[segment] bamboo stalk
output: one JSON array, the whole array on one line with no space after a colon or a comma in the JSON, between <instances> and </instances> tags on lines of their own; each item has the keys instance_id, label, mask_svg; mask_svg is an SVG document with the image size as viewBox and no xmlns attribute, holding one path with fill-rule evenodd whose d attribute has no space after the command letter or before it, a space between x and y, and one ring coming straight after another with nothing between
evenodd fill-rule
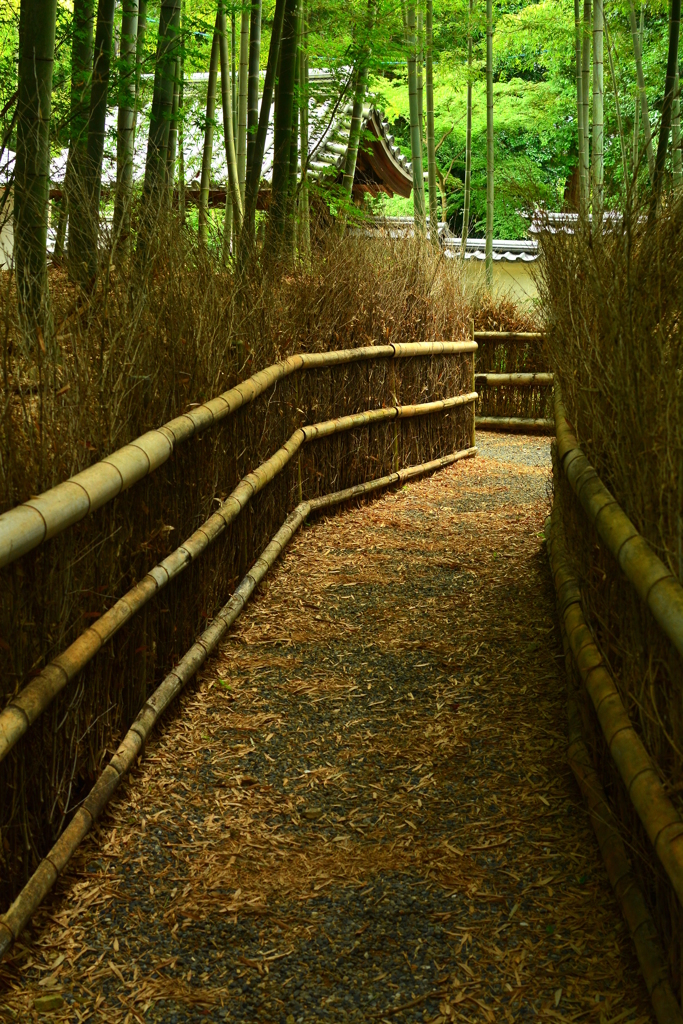
<instances>
[{"instance_id":1,"label":"bamboo stalk","mask_svg":"<svg viewBox=\"0 0 683 1024\"><path fill-rule=\"evenodd\" d=\"M405 469L381 478L300 504L287 519L238 586L233 595L194 644L144 704L111 760L102 772L78 811L7 911L0 919L0 959L7 953L70 860L74 853L99 817L124 776L134 764L145 742L161 716L214 650L227 631L239 617L253 593L297 531L312 511L319 511L448 466L462 459L476 454L476 448L469 448L433 461Z\"/></svg>"},{"instance_id":2,"label":"bamboo stalk","mask_svg":"<svg viewBox=\"0 0 683 1024\"><path fill-rule=\"evenodd\" d=\"M241 20L239 66L238 111L237 151L237 163L239 183L241 198L244 204L245 191L247 156L247 116L248 94L249 60L250 9L246 5L242 11Z\"/></svg>"},{"instance_id":3,"label":"bamboo stalk","mask_svg":"<svg viewBox=\"0 0 683 1024\"><path fill-rule=\"evenodd\" d=\"M586 207L586 186L584 174L584 159L585 137L583 119L584 115L583 100L582 59L581 34L581 19L580 0L574 0L575 28L575 54L576 76L577 118L579 166L579 189L580 195L579 208L582 212Z\"/></svg>"},{"instance_id":4,"label":"bamboo stalk","mask_svg":"<svg viewBox=\"0 0 683 1024\"><path fill-rule=\"evenodd\" d=\"M486 0L486 80L487 84L486 175L486 232L485 255L486 283L488 290L492 288L493 280L492 257L494 206L494 104L493 81L493 25L492 0Z\"/></svg>"},{"instance_id":5,"label":"bamboo stalk","mask_svg":"<svg viewBox=\"0 0 683 1024\"><path fill-rule=\"evenodd\" d=\"M569 570L559 529L552 529L548 546L552 572L559 605L573 659L592 702L606 742L632 803L673 886L679 901L683 906L683 846L679 841L683 835L683 820L665 791L658 772L638 734L633 727L617 687L584 619L578 583Z\"/></svg>"},{"instance_id":6,"label":"bamboo stalk","mask_svg":"<svg viewBox=\"0 0 683 1024\"><path fill-rule=\"evenodd\" d=\"M584 161L583 170L585 193L584 199L585 203L583 213L588 217L590 202L590 64L591 38L591 0L584 0L583 4L582 65L582 94L584 139L583 156Z\"/></svg>"},{"instance_id":7,"label":"bamboo stalk","mask_svg":"<svg viewBox=\"0 0 683 1024\"><path fill-rule=\"evenodd\" d=\"M297 354L261 370L232 389L155 429L144 434L106 458L38 496L0 515L0 568L51 538L103 505L166 462L177 445L219 422L256 398L273 385L294 372L381 358L407 358L415 356L451 355L474 352L478 348L475 341L461 342L430 342L371 346L318 353Z\"/></svg>"},{"instance_id":8,"label":"bamboo stalk","mask_svg":"<svg viewBox=\"0 0 683 1024\"><path fill-rule=\"evenodd\" d=\"M472 110L472 75L473 45L471 24L474 0L469 0L468 13L468 49L467 72L467 96L465 166L464 197L462 234L461 241L461 253L463 260L465 256L470 215L471 175ZM447 220L446 215L443 220Z\"/></svg>"},{"instance_id":9,"label":"bamboo stalk","mask_svg":"<svg viewBox=\"0 0 683 1024\"><path fill-rule=\"evenodd\" d=\"M475 429L482 429L529 433L550 434L554 433L554 422L549 419L537 419L514 417L490 416L475 416Z\"/></svg>"},{"instance_id":10,"label":"bamboo stalk","mask_svg":"<svg viewBox=\"0 0 683 1024\"><path fill-rule=\"evenodd\" d=\"M521 372L517 373L475 373L475 381L477 384L482 383L489 386L531 386L540 385L544 386L553 384L554 377L553 373L536 372L524 373Z\"/></svg>"},{"instance_id":11,"label":"bamboo stalk","mask_svg":"<svg viewBox=\"0 0 683 1024\"><path fill-rule=\"evenodd\" d=\"M487 341L494 340L506 344L510 342L542 342L544 337L543 333L537 332L516 332L494 331L475 331L473 337L475 341Z\"/></svg>"},{"instance_id":12,"label":"bamboo stalk","mask_svg":"<svg viewBox=\"0 0 683 1024\"><path fill-rule=\"evenodd\" d=\"M438 212L434 110L433 69L433 0L427 0L426 7L426 65L425 72L426 84L427 141L430 239L434 245L438 246Z\"/></svg>"},{"instance_id":13,"label":"bamboo stalk","mask_svg":"<svg viewBox=\"0 0 683 1024\"><path fill-rule=\"evenodd\" d=\"M153 568L92 625L26 685L0 714L0 762L63 688L87 665L103 646L144 606L203 553L239 515L256 494L279 474L304 443L374 423L433 414L476 402L477 392L470 393L419 405L392 406L345 416L298 428L278 451L253 471L245 476L218 509L174 551Z\"/></svg>"},{"instance_id":14,"label":"bamboo stalk","mask_svg":"<svg viewBox=\"0 0 683 1024\"><path fill-rule=\"evenodd\" d=\"M229 74L229 60L227 34L227 21L224 6L221 1L217 17L221 78L221 93L223 120L223 129L229 187L229 198L225 203L230 203L236 231L239 235L243 217L243 206L240 192L238 170L233 131L233 116L231 100L231 86ZM229 237L224 229L223 261L227 263L227 257L229 250Z\"/></svg>"},{"instance_id":15,"label":"bamboo stalk","mask_svg":"<svg viewBox=\"0 0 683 1024\"><path fill-rule=\"evenodd\" d=\"M595 527L600 537L633 585L642 601L646 603L655 619L683 657L683 588L666 565L659 559L604 485L582 451L567 421L559 389L556 384L554 398L555 426L559 459L571 486Z\"/></svg>"},{"instance_id":16,"label":"bamboo stalk","mask_svg":"<svg viewBox=\"0 0 683 1024\"><path fill-rule=\"evenodd\" d=\"M617 83L614 66L614 61L612 55L612 47L609 33L608 22L606 18L604 20L604 28L608 51L610 74L615 101L615 107L622 159L622 166L624 177L624 186L626 189L628 180L628 162L625 137L623 129Z\"/></svg>"},{"instance_id":17,"label":"bamboo stalk","mask_svg":"<svg viewBox=\"0 0 683 1024\"><path fill-rule=\"evenodd\" d=\"M639 96L639 105L642 116L648 169L651 183L654 183L655 166L647 94L644 78L642 63L642 45L636 22L633 0L629 0L629 12L636 67ZM641 25L642 23L642 8L641 10Z\"/></svg>"},{"instance_id":18,"label":"bamboo stalk","mask_svg":"<svg viewBox=\"0 0 683 1024\"><path fill-rule=\"evenodd\" d=\"M593 0L593 120L592 133L593 143L591 156L592 162L592 222L594 226L599 226L602 220L603 204L604 160L604 23L603 0Z\"/></svg>"},{"instance_id":19,"label":"bamboo stalk","mask_svg":"<svg viewBox=\"0 0 683 1024\"><path fill-rule=\"evenodd\" d=\"M653 1006L659 1024L681 1024L683 1017L671 987L666 959L659 941L655 925L642 892L635 879L617 820L596 772L584 738L581 718L576 701L574 683L575 674L571 651L560 608L560 621L567 674L568 761L584 798L612 888L621 906L622 912L633 941L640 966ZM553 531L556 527L556 508L546 522L546 539L551 543ZM579 585L574 580L573 595L580 601Z\"/></svg>"},{"instance_id":20,"label":"bamboo stalk","mask_svg":"<svg viewBox=\"0 0 683 1024\"><path fill-rule=\"evenodd\" d=\"M198 234L200 245L206 246L208 235L209 208L208 206L213 145L218 68L220 56L220 12L217 11L211 49L207 90L206 117L202 158L198 220Z\"/></svg>"}]
</instances>

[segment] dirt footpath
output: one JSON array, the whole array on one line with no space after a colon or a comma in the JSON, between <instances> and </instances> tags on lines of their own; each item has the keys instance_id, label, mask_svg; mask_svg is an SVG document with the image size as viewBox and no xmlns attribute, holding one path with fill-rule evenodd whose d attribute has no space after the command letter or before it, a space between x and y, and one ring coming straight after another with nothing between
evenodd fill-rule
<instances>
[{"instance_id":1,"label":"dirt footpath","mask_svg":"<svg viewBox=\"0 0 683 1024\"><path fill-rule=\"evenodd\" d=\"M604 1024L649 1024L651 1012L631 944L608 884L589 822L565 759L566 734L563 665L556 631L552 590L541 535L549 504L549 440L479 435L481 455L368 504L313 523L300 534L197 685L188 691L26 935L0 970L0 1020L135 1022L235 1021L286 1024L319 1022L576 1021Z\"/></svg>"}]
</instances>

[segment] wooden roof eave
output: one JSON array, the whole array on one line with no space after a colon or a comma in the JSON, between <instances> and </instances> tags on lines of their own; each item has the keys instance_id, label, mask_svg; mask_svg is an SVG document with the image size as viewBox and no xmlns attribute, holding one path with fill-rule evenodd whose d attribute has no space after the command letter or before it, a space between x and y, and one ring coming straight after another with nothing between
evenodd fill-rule
<instances>
[{"instance_id":1,"label":"wooden roof eave","mask_svg":"<svg viewBox=\"0 0 683 1024\"><path fill-rule=\"evenodd\" d=\"M363 155L371 167L377 180L382 182L395 193L405 198L409 198L412 190L412 177L397 161L390 149L384 134L378 112L374 109L365 123L365 128L374 136L371 145L364 147Z\"/></svg>"}]
</instances>

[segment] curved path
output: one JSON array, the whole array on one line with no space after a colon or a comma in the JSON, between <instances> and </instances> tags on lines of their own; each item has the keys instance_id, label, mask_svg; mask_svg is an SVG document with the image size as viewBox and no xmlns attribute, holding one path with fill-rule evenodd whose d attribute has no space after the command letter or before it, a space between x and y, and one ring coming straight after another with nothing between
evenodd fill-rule
<instances>
[{"instance_id":1,"label":"curved path","mask_svg":"<svg viewBox=\"0 0 683 1024\"><path fill-rule=\"evenodd\" d=\"M646 992L573 778L566 766L563 664L541 531L548 508L549 441L481 435L480 456L366 505L314 523L298 537L197 686L189 690L142 762L0 973L0 1020L43 1020L37 1008L53 1005L50 1020L108 1022L246 1021L309 1024L313 1022L584 1021L606 1024L650 1024Z\"/></svg>"}]
</instances>

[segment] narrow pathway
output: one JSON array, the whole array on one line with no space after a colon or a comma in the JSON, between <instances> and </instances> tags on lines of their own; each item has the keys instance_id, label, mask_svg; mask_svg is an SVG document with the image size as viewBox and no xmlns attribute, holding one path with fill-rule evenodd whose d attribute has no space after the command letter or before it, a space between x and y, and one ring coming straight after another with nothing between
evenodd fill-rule
<instances>
[{"instance_id":1,"label":"narrow pathway","mask_svg":"<svg viewBox=\"0 0 683 1024\"><path fill-rule=\"evenodd\" d=\"M40 1020L34 1001L53 995L52 1020L110 1022L242 1021L257 1024L309 1024L313 1022L586 1021L602 1024L650 1024L647 995L575 784L565 762L564 677L541 530L548 509L549 441L481 435L481 456L366 505L314 523L300 535L195 688L188 692L26 936L0 971L0 1020Z\"/></svg>"}]
</instances>

